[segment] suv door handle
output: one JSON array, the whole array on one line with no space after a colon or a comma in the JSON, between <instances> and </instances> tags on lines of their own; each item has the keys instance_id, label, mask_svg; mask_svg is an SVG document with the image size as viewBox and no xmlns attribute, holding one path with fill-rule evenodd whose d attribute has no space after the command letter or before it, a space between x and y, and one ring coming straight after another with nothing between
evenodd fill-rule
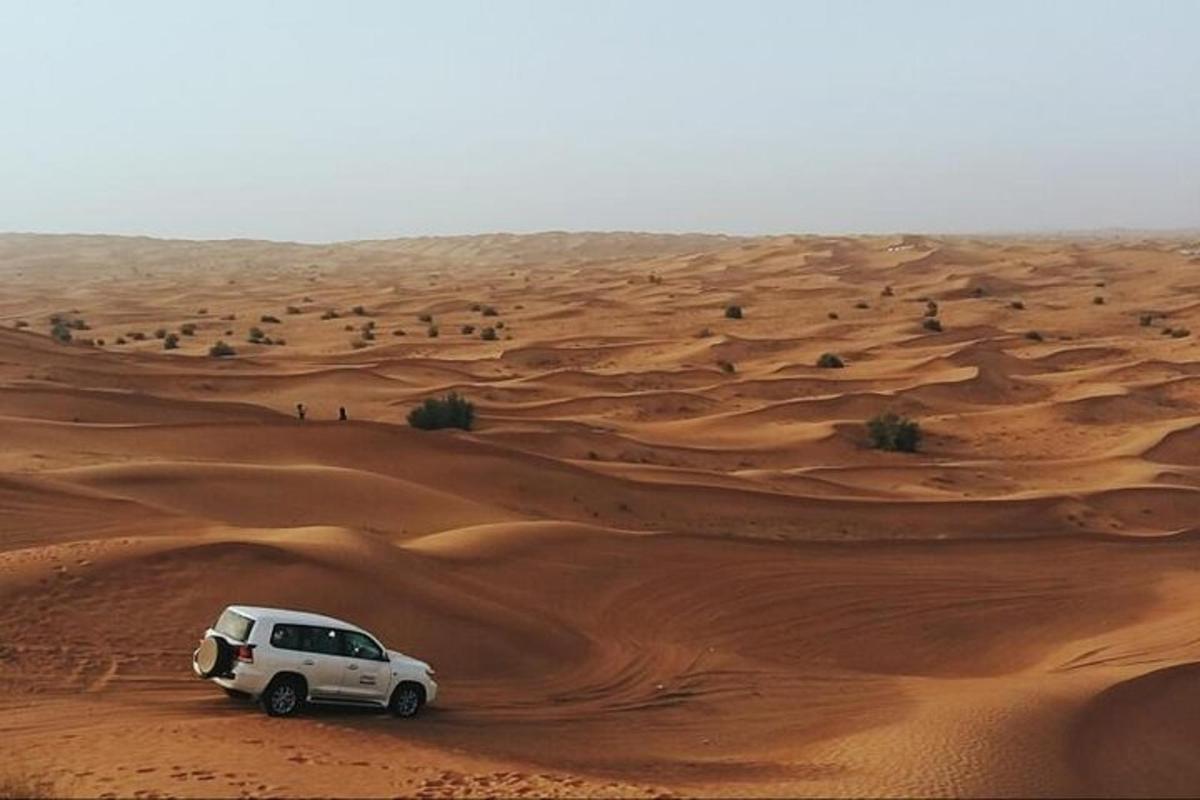
<instances>
[{"instance_id":1,"label":"suv door handle","mask_svg":"<svg viewBox=\"0 0 1200 800\"><path fill-rule=\"evenodd\" d=\"M304 665L314 665L314 662L315 663L313 659L306 659L302 661L303 666Z\"/></svg>"},{"instance_id":2,"label":"suv door handle","mask_svg":"<svg viewBox=\"0 0 1200 800\"><path fill-rule=\"evenodd\" d=\"M350 664L346 667L350 670L357 670L359 665L352 663Z\"/></svg>"}]
</instances>

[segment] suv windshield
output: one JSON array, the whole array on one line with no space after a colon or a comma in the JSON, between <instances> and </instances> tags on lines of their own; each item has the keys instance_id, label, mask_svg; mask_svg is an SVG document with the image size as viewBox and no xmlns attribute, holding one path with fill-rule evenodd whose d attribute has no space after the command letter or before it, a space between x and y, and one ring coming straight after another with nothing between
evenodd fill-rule
<instances>
[{"instance_id":1,"label":"suv windshield","mask_svg":"<svg viewBox=\"0 0 1200 800\"><path fill-rule=\"evenodd\" d=\"M227 608L222 614L213 629L227 638L243 642L247 641L254 624L254 620Z\"/></svg>"}]
</instances>

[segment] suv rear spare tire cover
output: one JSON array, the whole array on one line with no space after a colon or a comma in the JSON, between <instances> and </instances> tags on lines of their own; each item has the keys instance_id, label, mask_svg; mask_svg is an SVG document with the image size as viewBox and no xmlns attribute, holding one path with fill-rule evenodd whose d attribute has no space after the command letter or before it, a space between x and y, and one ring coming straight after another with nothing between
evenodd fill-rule
<instances>
[{"instance_id":1,"label":"suv rear spare tire cover","mask_svg":"<svg viewBox=\"0 0 1200 800\"><path fill-rule=\"evenodd\" d=\"M228 671L232 663L233 655L233 649L224 638L215 636L207 636L201 643L196 654L196 664L203 678L207 678L224 674Z\"/></svg>"}]
</instances>

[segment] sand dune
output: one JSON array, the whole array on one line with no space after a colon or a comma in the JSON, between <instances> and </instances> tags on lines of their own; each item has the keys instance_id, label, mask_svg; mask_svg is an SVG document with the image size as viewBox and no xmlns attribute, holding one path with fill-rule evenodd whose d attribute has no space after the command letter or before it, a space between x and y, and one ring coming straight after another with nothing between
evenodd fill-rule
<instances>
[{"instance_id":1,"label":"sand dune","mask_svg":"<svg viewBox=\"0 0 1200 800\"><path fill-rule=\"evenodd\" d=\"M0 235L0 683L6 771L46 777L62 795L297 796L1193 796L1197 790L1200 527L1200 393L1193 266L1172 241L786 236L758 238L549 233L304 245L77 236ZM199 633L231 602L294 605L350 618L438 667L443 698L412 724L373 714L321 710L280 724L192 679L187 659ZM417 431L404 424L410 407L448 390L469 396L480 415L474 431ZM918 418L926 435L916 455L871 450L863 422L890 409ZM72 321L72 344L51 339L51 314ZM218 339L238 350L230 359L207 355ZM180 333L178 349L165 350L156 330ZM838 353L843 369L817 367L821 353ZM944 330L922 325L931 299ZM281 345L249 341L252 327Z\"/></svg>"}]
</instances>

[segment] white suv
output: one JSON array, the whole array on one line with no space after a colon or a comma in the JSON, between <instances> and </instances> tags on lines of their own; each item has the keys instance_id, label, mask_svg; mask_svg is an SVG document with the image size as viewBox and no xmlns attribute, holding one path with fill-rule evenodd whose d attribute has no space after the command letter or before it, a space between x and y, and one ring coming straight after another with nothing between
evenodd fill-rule
<instances>
[{"instance_id":1,"label":"white suv","mask_svg":"<svg viewBox=\"0 0 1200 800\"><path fill-rule=\"evenodd\" d=\"M378 639L359 627L327 616L283 609L230 605L205 634L193 656L193 670L199 677L212 680L234 696L247 696L260 701L267 714L285 717L299 712L306 703L333 703L388 708L397 716L410 717L435 699L437 689L432 668L426 663L380 646Z\"/></svg>"}]
</instances>

